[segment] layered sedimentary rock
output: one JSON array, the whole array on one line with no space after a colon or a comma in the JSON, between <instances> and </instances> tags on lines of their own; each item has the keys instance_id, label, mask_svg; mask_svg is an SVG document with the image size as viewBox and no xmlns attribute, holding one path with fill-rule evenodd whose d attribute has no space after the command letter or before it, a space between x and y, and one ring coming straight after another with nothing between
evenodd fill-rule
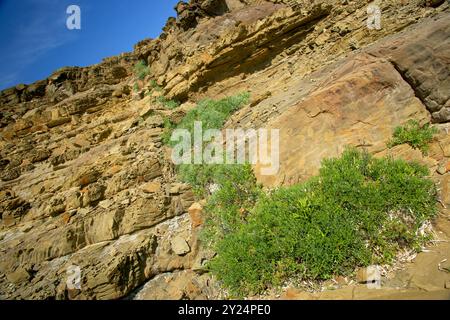
<instances>
[{"instance_id":1,"label":"layered sedimentary rock","mask_svg":"<svg viewBox=\"0 0 450 320\"><path fill-rule=\"evenodd\" d=\"M450 27L447 14L436 20L431 20L403 33L393 36L311 74L305 78L291 82L292 86L285 92L272 96L269 103L277 106L280 115L271 116L268 126L272 128L282 128L280 135L281 146L280 155L281 170L279 176L261 177L264 182L276 185L301 181L317 173L322 158L338 156L348 144L367 148L372 153L381 152L387 148L387 144L397 126L403 125L406 119L415 119L422 123L433 122L449 122L445 116L449 99L450 71L448 63ZM440 146L445 147L448 143L447 126L443 124ZM311 81L315 82L311 89L300 92L293 88L308 88ZM436 160L441 161L444 156L442 152ZM292 96L287 102L286 96Z\"/></svg>"},{"instance_id":2,"label":"layered sedimentary rock","mask_svg":"<svg viewBox=\"0 0 450 320\"><path fill-rule=\"evenodd\" d=\"M449 88L450 16L447 2L401 1L382 1L382 30L367 29L367 3L360 1L192 1L177 6L178 17L169 19L160 38L140 41L133 51L86 68L62 68L46 79L30 85L19 85L1 92L0 147L0 297L5 299L36 298L45 299L190 298L213 298L221 296L221 290L205 271L203 264L215 255L199 246L198 231L203 223L201 209L190 187L177 181L169 151L162 143L164 116L177 121L197 101L206 97L223 97L250 90L252 102L230 118L227 127L254 128L281 128L280 171L276 176L257 176L269 187L299 182L316 173L323 158L338 155L347 144L363 147L378 155L388 154L421 161L429 166L440 187L442 204L449 206ZM435 122L440 130L426 156L404 145L388 150L386 146L394 128L410 119ZM184 104L174 110L167 110L151 98L155 94L179 100ZM152 72L144 80L133 75L133 65L144 59ZM81 271L79 286L70 281L77 267ZM157 81L163 92L154 93L151 80Z\"/></svg>"}]
</instances>

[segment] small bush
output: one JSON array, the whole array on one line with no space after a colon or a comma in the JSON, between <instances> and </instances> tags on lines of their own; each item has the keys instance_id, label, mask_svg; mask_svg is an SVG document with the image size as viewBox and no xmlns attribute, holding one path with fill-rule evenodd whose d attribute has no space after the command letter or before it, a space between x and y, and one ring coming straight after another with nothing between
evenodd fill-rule
<instances>
[{"instance_id":1,"label":"small bush","mask_svg":"<svg viewBox=\"0 0 450 320\"><path fill-rule=\"evenodd\" d=\"M238 220L245 216L248 211L252 208L260 194L261 188L257 184L250 165L203 164L183 164L177 166L178 175L181 180L191 185L198 196L203 198L211 195L210 187L215 187L219 189L209 199L208 207L215 208L216 215L212 216L208 219L210 227L203 235L203 239L210 243L215 242L236 225ZM244 92L238 95L222 99L217 101L209 99L199 102L196 108L188 112L181 122L176 126L168 120L165 120L165 131L163 135L163 141L167 144L171 143L170 136L173 129L187 129L192 135L195 121L202 122L203 129L221 129L229 116L247 102L250 94Z\"/></svg>"},{"instance_id":2,"label":"small bush","mask_svg":"<svg viewBox=\"0 0 450 320\"><path fill-rule=\"evenodd\" d=\"M432 141L433 135L437 133L437 129L431 126L428 123L422 126L415 120L409 120L405 126L400 126L394 129L393 138L388 142L388 147L392 147L398 145L406 143L416 149L420 149L425 155L427 153L429 148L428 144Z\"/></svg>"},{"instance_id":3,"label":"small bush","mask_svg":"<svg viewBox=\"0 0 450 320\"><path fill-rule=\"evenodd\" d=\"M190 181L197 186L197 190L201 189L203 193L209 193L209 186L214 185L215 191L210 196L205 211L207 215L207 226L202 233L202 240L212 246L228 234L235 232L238 227L245 221L248 214L262 194L262 188L256 181L250 165L224 165L212 165L204 167L190 166L186 166L181 170L181 174L185 179L185 181ZM202 176L200 179L196 176L190 175L184 170L186 168L195 168L195 172ZM206 168L209 170L201 170ZM191 181L188 177L192 178Z\"/></svg>"},{"instance_id":4,"label":"small bush","mask_svg":"<svg viewBox=\"0 0 450 320\"><path fill-rule=\"evenodd\" d=\"M221 129L229 116L247 102L249 98L249 93L243 93L236 96L226 98L217 101L208 99L202 101L192 110L188 112L178 125L174 125L171 123L167 123L163 141L167 144L172 145L177 142L170 141L170 136L173 129L185 129L189 131L192 137L194 129L194 122L199 121L202 123L203 130L212 129ZM186 164L177 166L178 173L181 180L190 184L198 195L204 197L208 195L208 186L212 184L221 184L223 181L222 177L231 175L237 179L239 178L236 172L242 173L249 168L235 165L193 164Z\"/></svg>"},{"instance_id":5,"label":"small bush","mask_svg":"<svg viewBox=\"0 0 450 320\"><path fill-rule=\"evenodd\" d=\"M165 97L163 96L159 96L157 99L158 102L165 108L171 110L176 108L181 104L177 101L173 100L169 100Z\"/></svg>"},{"instance_id":6,"label":"small bush","mask_svg":"<svg viewBox=\"0 0 450 320\"><path fill-rule=\"evenodd\" d=\"M199 102L195 108L189 111L180 123L175 127L178 129L188 129L192 136L195 121L199 121L202 122L203 130L212 129L218 129L222 128L229 116L248 102L249 97L249 93L245 92L238 95L222 99L217 101L215 100L207 99Z\"/></svg>"},{"instance_id":7,"label":"small bush","mask_svg":"<svg viewBox=\"0 0 450 320\"><path fill-rule=\"evenodd\" d=\"M164 130L162 136L162 140L164 144L169 144L172 132L172 130L176 127L168 117L163 117L163 122Z\"/></svg>"},{"instance_id":8,"label":"small bush","mask_svg":"<svg viewBox=\"0 0 450 320\"><path fill-rule=\"evenodd\" d=\"M328 279L336 275L350 275L357 266L391 262L399 248L415 248L425 240L417 231L424 222L436 214L436 199L433 182L426 178L428 169L417 164L388 158L377 159L364 152L348 148L340 158L324 160L319 175L302 184L278 189L266 195L262 194L250 172L236 176L239 186L244 186L251 192L243 192L231 182L212 195L207 206L209 218L204 232L219 240L210 242L218 254L209 264L210 270L236 295L258 293L271 286L277 286L293 275L302 279ZM246 213L245 217L239 216L241 205Z\"/></svg>"},{"instance_id":9,"label":"small bush","mask_svg":"<svg viewBox=\"0 0 450 320\"><path fill-rule=\"evenodd\" d=\"M157 83L155 80L151 80L150 84L153 90L154 90L158 92L162 91L162 89Z\"/></svg>"},{"instance_id":10,"label":"small bush","mask_svg":"<svg viewBox=\"0 0 450 320\"><path fill-rule=\"evenodd\" d=\"M142 60L137 63L136 64L134 67L135 76L140 80L144 80L146 76L150 74L150 70L149 68L143 60Z\"/></svg>"}]
</instances>

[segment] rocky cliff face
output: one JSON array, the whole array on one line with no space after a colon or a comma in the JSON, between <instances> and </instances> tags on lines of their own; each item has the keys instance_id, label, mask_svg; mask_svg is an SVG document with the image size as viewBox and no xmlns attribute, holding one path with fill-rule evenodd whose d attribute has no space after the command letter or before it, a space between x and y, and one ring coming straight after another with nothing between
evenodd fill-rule
<instances>
[{"instance_id":1,"label":"rocky cliff face","mask_svg":"<svg viewBox=\"0 0 450 320\"><path fill-rule=\"evenodd\" d=\"M269 186L296 183L316 173L321 159L339 154L347 143L368 148L373 154L388 154L421 161L432 169L441 189L442 205L450 206L450 148L449 124L450 116L450 16L448 3L443 1L381 1L382 30L371 30L366 27L367 3L363 1L309 1L205 0L177 4L177 18L170 18L160 38L139 42L133 51L86 68L65 68L57 71L48 78L30 85L19 85L1 92L0 147L0 297L6 299L113 299L127 297L150 299L173 298L216 298L223 293L201 267L213 254L202 249L198 241L198 230L201 225L201 208L189 186L178 182L166 147L162 145L163 116L176 120L196 101L205 97L224 97L246 90L252 95L252 102L233 116L226 126L281 128L280 173L275 176L260 176L260 181ZM387 151L386 146L394 128L412 118L436 123L440 130L427 157L404 145ZM152 100L151 79L156 81L165 96L183 102L177 110L167 110ZM133 65L145 59L152 74L141 81L134 76ZM81 288L68 287L68 271L73 265L81 269Z\"/></svg>"}]
</instances>

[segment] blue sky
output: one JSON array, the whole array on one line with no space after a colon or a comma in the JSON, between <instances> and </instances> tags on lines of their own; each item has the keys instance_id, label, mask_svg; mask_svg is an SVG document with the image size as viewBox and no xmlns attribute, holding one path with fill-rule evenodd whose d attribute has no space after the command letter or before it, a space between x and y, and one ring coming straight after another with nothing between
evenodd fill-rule
<instances>
[{"instance_id":1,"label":"blue sky","mask_svg":"<svg viewBox=\"0 0 450 320\"><path fill-rule=\"evenodd\" d=\"M101 62L103 58L115 55L132 50L134 44L146 38L157 38L168 17L176 15L174 7L178 0L28 0L0 0L0 37L2 44L0 52L0 90L22 83L28 84L47 77L54 71L64 66L85 66ZM69 16L66 12L68 5L78 5L81 10L81 30L69 30L66 26L66 21Z\"/></svg>"}]
</instances>

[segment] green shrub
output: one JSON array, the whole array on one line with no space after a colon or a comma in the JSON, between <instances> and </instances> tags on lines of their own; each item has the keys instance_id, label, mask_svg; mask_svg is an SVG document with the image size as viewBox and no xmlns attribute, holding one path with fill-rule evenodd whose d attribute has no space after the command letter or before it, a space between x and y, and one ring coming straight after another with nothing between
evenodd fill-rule
<instances>
[{"instance_id":1,"label":"green shrub","mask_svg":"<svg viewBox=\"0 0 450 320\"><path fill-rule=\"evenodd\" d=\"M210 242L218 254L209 264L210 270L235 294L242 295L261 292L268 287L280 285L288 278L294 276L303 279L328 279L336 275L350 275L357 266L391 262L398 250L404 247L415 248L426 240L417 233L422 223L436 214L435 187L427 177L428 169L417 164L388 158L377 159L355 149L347 149L340 158L324 160L319 175L302 184L280 188L266 195L254 186L254 176L240 174L239 184L256 192L233 194L234 186L224 187L212 195L207 205L208 217L204 232L219 240ZM243 203L248 213L243 221L236 211ZM238 206L233 205L234 197L238 197Z\"/></svg>"},{"instance_id":2,"label":"green shrub","mask_svg":"<svg viewBox=\"0 0 450 320\"><path fill-rule=\"evenodd\" d=\"M248 102L249 97L249 93L245 92L238 95L222 99L217 101L215 100L207 99L199 102L195 108L189 111L180 123L175 127L178 129L188 129L192 136L195 121L199 121L202 123L203 130L212 129L218 129L222 128L229 116Z\"/></svg>"},{"instance_id":3,"label":"green shrub","mask_svg":"<svg viewBox=\"0 0 450 320\"><path fill-rule=\"evenodd\" d=\"M154 90L158 92L162 91L162 89L157 83L155 80L151 80L150 84L153 90Z\"/></svg>"},{"instance_id":4,"label":"green shrub","mask_svg":"<svg viewBox=\"0 0 450 320\"><path fill-rule=\"evenodd\" d=\"M209 197L205 210L207 217L206 221L207 226L204 230L201 235L202 240L209 245L213 246L226 235L235 232L238 227L245 221L248 214L262 194L262 188L256 181L250 165L212 165L203 167L207 172L196 166L186 166L182 168L181 173L182 177L187 178L188 175L184 168L194 168L196 173L200 174L202 178L198 180L198 176L190 175L192 183L196 183L197 190L201 189L203 193L209 193L208 187L213 183L216 190ZM184 180L189 182L189 179Z\"/></svg>"},{"instance_id":5,"label":"green shrub","mask_svg":"<svg viewBox=\"0 0 450 320\"><path fill-rule=\"evenodd\" d=\"M433 135L437 133L437 129L433 127L428 123L422 126L415 120L409 120L405 126L400 126L394 129L393 138L388 142L388 147L392 147L398 145L406 143L416 149L420 149L425 155L427 153L429 148L428 144L432 141Z\"/></svg>"},{"instance_id":6,"label":"green shrub","mask_svg":"<svg viewBox=\"0 0 450 320\"><path fill-rule=\"evenodd\" d=\"M199 197L203 198L210 195L210 186L215 185L220 189L209 198L208 207L215 208L215 214L208 219L209 226L203 235L203 239L211 243L221 238L224 233L235 225L240 225L236 223L253 207L261 192L261 188L257 184L250 165L203 164L183 164L177 166L177 172L181 181L189 183ZM222 99L217 101L209 99L199 102L195 109L189 111L179 124L175 125L165 118L165 131L163 136L164 143L171 145L170 137L173 129L187 129L193 135L195 121L202 122L203 129L221 129L229 116L247 102L249 98L249 94L245 92L238 95Z\"/></svg>"},{"instance_id":7,"label":"green shrub","mask_svg":"<svg viewBox=\"0 0 450 320\"><path fill-rule=\"evenodd\" d=\"M159 96L157 99L157 100L161 105L167 109L171 110L176 108L181 104L177 101L173 100L169 100L165 97L163 96Z\"/></svg>"},{"instance_id":8,"label":"green shrub","mask_svg":"<svg viewBox=\"0 0 450 320\"><path fill-rule=\"evenodd\" d=\"M145 61L142 60L135 64L134 69L135 75L138 79L143 80L144 80L146 76L150 73L150 69L149 68L146 64Z\"/></svg>"},{"instance_id":9,"label":"green shrub","mask_svg":"<svg viewBox=\"0 0 450 320\"><path fill-rule=\"evenodd\" d=\"M162 140L164 144L169 144L172 132L172 131L175 127L174 123L167 117L163 117L163 121L164 131L162 135Z\"/></svg>"},{"instance_id":10,"label":"green shrub","mask_svg":"<svg viewBox=\"0 0 450 320\"><path fill-rule=\"evenodd\" d=\"M163 136L163 140L166 144L173 145L177 143L170 141L170 136L173 129L187 129L193 137L194 126L194 122L201 121L203 130L212 129L221 129L229 116L249 100L249 93L241 93L239 95L222 99L217 101L208 99L202 101L192 110L187 113L178 125L171 123L165 123L166 130ZM190 184L198 195L203 197L208 195L208 186L213 183L221 184L224 176L233 175L234 179L238 179L240 174L236 175L233 173L244 173L245 170L249 170L247 166L229 165L201 164L186 164L177 166L178 174L181 180ZM243 176L247 177L248 173Z\"/></svg>"}]
</instances>

